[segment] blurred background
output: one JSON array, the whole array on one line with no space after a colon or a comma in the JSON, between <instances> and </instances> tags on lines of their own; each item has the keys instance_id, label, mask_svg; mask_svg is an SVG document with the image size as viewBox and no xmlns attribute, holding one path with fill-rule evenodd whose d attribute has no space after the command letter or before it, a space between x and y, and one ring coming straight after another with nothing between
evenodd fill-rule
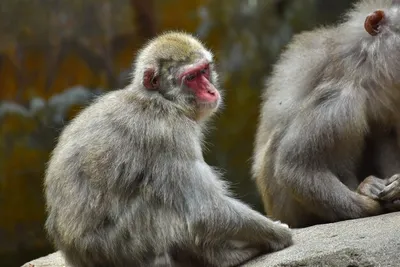
<instances>
[{"instance_id":1,"label":"blurred background","mask_svg":"<svg viewBox=\"0 0 400 267\"><path fill-rule=\"evenodd\" d=\"M137 50L148 39L165 30L183 30L195 34L215 52L223 86L226 91L226 105L213 124L215 130L209 134L206 159L210 164L223 168L237 196L262 212L262 206L249 171L261 91L265 79L283 48L295 33L337 21L344 10L351 6L351 0L85 0L0 0L0 9L0 267L18 266L31 259L45 255L53 251L43 231L45 216L42 182L46 163L63 126L94 98L104 92L125 86L129 81L129 72Z\"/></svg>"}]
</instances>

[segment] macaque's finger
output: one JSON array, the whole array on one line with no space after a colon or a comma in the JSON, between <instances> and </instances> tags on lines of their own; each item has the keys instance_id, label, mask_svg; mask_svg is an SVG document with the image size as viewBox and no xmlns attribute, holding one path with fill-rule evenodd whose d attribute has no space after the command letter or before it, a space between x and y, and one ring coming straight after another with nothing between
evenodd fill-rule
<instances>
[{"instance_id":1,"label":"macaque's finger","mask_svg":"<svg viewBox=\"0 0 400 267\"><path fill-rule=\"evenodd\" d=\"M375 189L370 185L367 184L363 186L358 188L357 192L362 195L369 197L373 199L379 199L378 195L380 191L379 191Z\"/></svg>"},{"instance_id":2,"label":"macaque's finger","mask_svg":"<svg viewBox=\"0 0 400 267\"><path fill-rule=\"evenodd\" d=\"M381 179L374 176L368 176L359 186L356 191L361 194L369 197L373 199L379 199L379 193L386 188L387 181Z\"/></svg>"},{"instance_id":3,"label":"macaque's finger","mask_svg":"<svg viewBox=\"0 0 400 267\"><path fill-rule=\"evenodd\" d=\"M376 179L380 181L374 181L373 185L372 183L371 186L371 190L377 190L378 192L378 193L383 190L385 189L385 188L389 183L384 180L380 179Z\"/></svg>"},{"instance_id":4,"label":"macaque's finger","mask_svg":"<svg viewBox=\"0 0 400 267\"><path fill-rule=\"evenodd\" d=\"M384 190L379 193L379 195L378 195L381 200L388 201L393 201L399 198L400 198L400 180L397 180L386 186Z\"/></svg>"},{"instance_id":5,"label":"macaque's finger","mask_svg":"<svg viewBox=\"0 0 400 267\"><path fill-rule=\"evenodd\" d=\"M384 189L379 189L373 186L371 186L370 191L374 199L378 199L379 193Z\"/></svg>"},{"instance_id":6,"label":"macaque's finger","mask_svg":"<svg viewBox=\"0 0 400 267\"><path fill-rule=\"evenodd\" d=\"M400 174L396 174L392 176L388 179L387 178L388 184L388 185L392 183L397 180L400 180Z\"/></svg>"}]
</instances>

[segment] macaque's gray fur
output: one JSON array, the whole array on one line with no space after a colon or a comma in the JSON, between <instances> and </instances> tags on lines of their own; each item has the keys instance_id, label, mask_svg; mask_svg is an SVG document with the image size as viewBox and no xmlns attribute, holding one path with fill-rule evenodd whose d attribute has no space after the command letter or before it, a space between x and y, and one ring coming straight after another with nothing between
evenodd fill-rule
<instances>
[{"instance_id":1,"label":"macaque's gray fur","mask_svg":"<svg viewBox=\"0 0 400 267\"><path fill-rule=\"evenodd\" d=\"M394 203L399 197L396 174L400 173L399 127L400 123L400 1L382 0L365 0L357 3L345 17L343 22L333 27L321 28L295 36L275 66L264 91L262 105L253 158L253 176L260 191L267 214L295 228L324 223L375 215L399 209ZM375 11L384 12L385 16L378 24L370 17ZM390 191L398 193L387 197Z\"/></svg>"},{"instance_id":2,"label":"macaque's gray fur","mask_svg":"<svg viewBox=\"0 0 400 267\"><path fill-rule=\"evenodd\" d=\"M61 249L70 265L78 267L175 266L236 266L260 254L282 249L292 244L292 235L287 225L272 221L231 196L219 172L204 161L201 148L206 119L220 107L221 99L214 103L198 103L194 94L176 79L181 70L193 67L200 61L212 63L212 54L197 39L185 33L168 32L150 41L138 55L131 84L125 88L108 93L84 110L65 127L51 156L45 179L45 187L48 215L46 228L57 249ZM145 89L145 76L148 69L154 70L154 76L159 80L149 79L157 90ZM218 89L217 75L211 63L209 81Z\"/></svg>"}]
</instances>

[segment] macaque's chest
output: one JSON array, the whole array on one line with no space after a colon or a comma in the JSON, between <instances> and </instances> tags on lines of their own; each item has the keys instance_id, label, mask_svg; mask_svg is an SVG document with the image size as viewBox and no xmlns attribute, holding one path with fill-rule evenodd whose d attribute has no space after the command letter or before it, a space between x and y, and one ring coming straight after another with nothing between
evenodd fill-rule
<instances>
[{"instance_id":1,"label":"macaque's chest","mask_svg":"<svg viewBox=\"0 0 400 267\"><path fill-rule=\"evenodd\" d=\"M399 126L393 126L389 127L374 128L377 130L372 131L369 135L365 137L364 142L364 147L361 155L360 162L357 167L357 178L359 182L363 181L367 177L371 175L381 178L386 178L383 173L381 161L385 161L385 154L387 149L390 148L397 149L394 147L399 147L398 130L400 130Z\"/></svg>"},{"instance_id":2,"label":"macaque's chest","mask_svg":"<svg viewBox=\"0 0 400 267\"><path fill-rule=\"evenodd\" d=\"M374 139L369 136L365 138L365 140L364 147L360 161L360 164L358 165L357 172L357 180L360 182L364 180L367 177L371 175L377 176L378 175L378 171L375 164L374 163L374 149L375 151Z\"/></svg>"}]
</instances>

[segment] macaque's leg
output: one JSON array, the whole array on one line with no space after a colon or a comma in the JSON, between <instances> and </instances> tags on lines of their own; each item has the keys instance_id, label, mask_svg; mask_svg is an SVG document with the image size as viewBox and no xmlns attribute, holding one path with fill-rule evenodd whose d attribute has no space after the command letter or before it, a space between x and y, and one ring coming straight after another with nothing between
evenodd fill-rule
<instances>
[{"instance_id":1,"label":"macaque's leg","mask_svg":"<svg viewBox=\"0 0 400 267\"><path fill-rule=\"evenodd\" d=\"M291 231L288 226L277 221L273 221L260 213L253 210L245 204L238 200L226 196L222 196L210 206L218 206L218 209L204 209L200 219L197 219L198 223L192 225L198 234L196 245L201 251L199 256L214 266L235 266L248 261L258 255L274 251L280 250L291 245L293 241Z\"/></svg>"},{"instance_id":2,"label":"macaque's leg","mask_svg":"<svg viewBox=\"0 0 400 267\"><path fill-rule=\"evenodd\" d=\"M260 249L247 247L249 248L240 246L236 246L235 242L227 242L230 244L223 247L214 247L206 252L205 255L209 262L212 262L213 265L220 267L225 267L238 266L256 257L261 254Z\"/></svg>"},{"instance_id":3,"label":"macaque's leg","mask_svg":"<svg viewBox=\"0 0 400 267\"><path fill-rule=\"evenodd\" d=\"M220 237L224 240L234 240L239 242L243 242L243 246L248 245L252 247L256 246L266 252L274 251L282 249L292 244L292 236L291 231L287 225L270 219L249 207L240 201L229 197L224 197L218 206L225 208L219 210L218 214L214 215L215 211L210 210L210 216L214 218L208 222L213 224L211 229L216 228L222 236ZM215 240L219 240L217 236Z\"/></svg>"}]
</instances>

